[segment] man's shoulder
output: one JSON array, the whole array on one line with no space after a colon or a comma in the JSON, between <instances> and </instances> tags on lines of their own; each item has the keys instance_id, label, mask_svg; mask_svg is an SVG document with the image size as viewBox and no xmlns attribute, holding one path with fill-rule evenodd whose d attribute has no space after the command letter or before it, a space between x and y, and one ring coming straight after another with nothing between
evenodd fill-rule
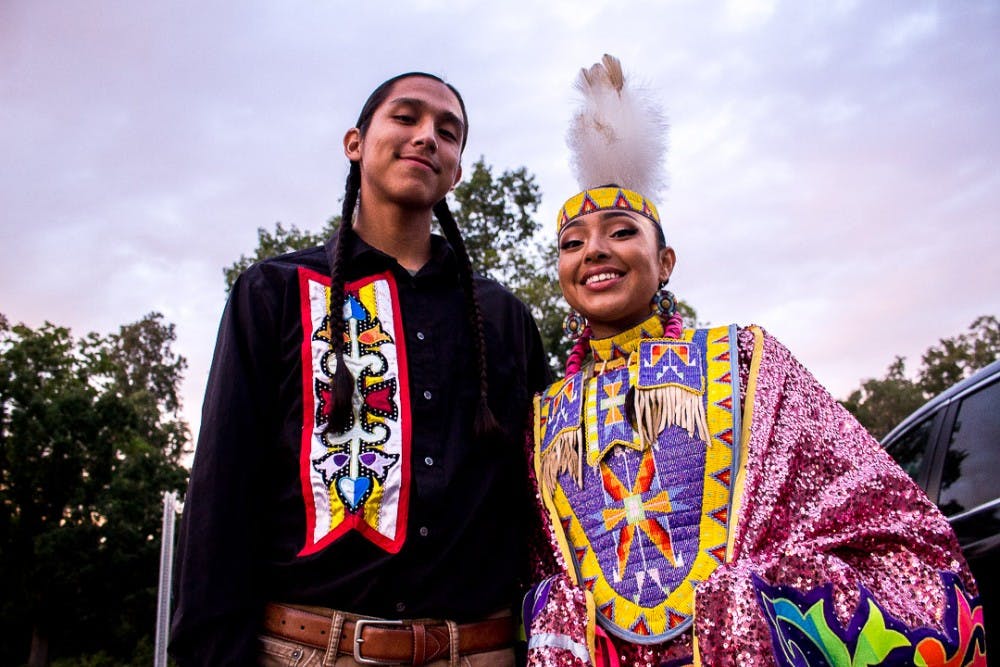
<instances>
[{"instance_id":1,"label":"man's shoulder","mask_svg":"<svg viewBox=\"0 0 1000 667\"><path fill-rule=\"evenodd\" d=\"M533 327L534 320L529 307L504 284L492 278L482 275L477 272L474 276L477 299L484 319L495 322L504 321L509 323L518 322L524 324L531 322Z\"/></svg>"},{"instance_id":2,"label":"man's shoulder","mask_svg":"<svg viewBox=\"0 0 1000 667\"><path fill-rule=\"evenodd\" d=\"M246 292L259 295L270 294L283 294L294 284L298 283L299 268L306 268L319 272L325 275L328 271L324 249L320 246L299 250L256 261L240 273L231 289L231 296Z\"/></svg>"},{"instance_id":3,"label":"man's shoulder","mask_svg":"<svg viewBox=\"0 0 1000 667\"><path fill-rule=\"evenodd\" d=\"M243 272L242 276L246 279L262 278L271 279L283 276L292 276L297 274L299 268L306 268L326 273L328 269L325 252L321 245L294 251L256 261Z\"/></svg>"},{"instance_id":4,"label":"man's shoulder","mask_svg":"<svg viewBox=\"0 0 1000 667\"><path fill-rule=\"evenodd\" d=\"M328 269L325 250L323 246L315 246L308 248L302 249L267 258L256 263L257 265L281 268L289 268L296 269L300 266L313 269L326 271Z\"/></svg>"},{"instance_id":5,"label":"man's shoulder","mask_svg":"<svg viewBox=\"0 0 1000 667\"><path fill-rule=\"evenodd\" d=\"M478 272L474 272L474 281L477 293L480 299L487 299L497 302L504 302L514 305L524 306L523 302L505 285L493 278L484 275Z\"/></svg>"}]
</instances>

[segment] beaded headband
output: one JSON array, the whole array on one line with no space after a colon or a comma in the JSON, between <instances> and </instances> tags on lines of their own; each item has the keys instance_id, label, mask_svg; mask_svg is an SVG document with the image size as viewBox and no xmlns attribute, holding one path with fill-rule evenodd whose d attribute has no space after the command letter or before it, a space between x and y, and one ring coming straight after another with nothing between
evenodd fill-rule
<instances>
[{"instance_id":1,"label":"beaded headband","mask_svg":"<svg viewBox=\"0 0 1000 667\"><path fill-rule=\"evenodd\" d=\"M559 212L557 219L557 237L561 232L564 226L573 219L596 211L614 209L627 210L644 216L656 224L660 224L659 214L655 205L638 192L615 186L588 189L579 193L568 199Z\"/></svg>"},{"instance_id":2,"label":"beaded headband","mask_svg":"<svg viewBox=\"0 0 1000 667\"><path fill-rule=\"evenodd\" d=\"M618 209L636 212L659 226L660 218L656 207L644 193L656 196L665 183L664 166L667 126L659 105L643 88L628 81L617 58L605 54L600 62L580 71L575 85L581 96L581 103L571 122L567 136L572 168L581 191L566 201L557 217L557 234L574 218L599 210Z\"/></svg>"}]
</instances>

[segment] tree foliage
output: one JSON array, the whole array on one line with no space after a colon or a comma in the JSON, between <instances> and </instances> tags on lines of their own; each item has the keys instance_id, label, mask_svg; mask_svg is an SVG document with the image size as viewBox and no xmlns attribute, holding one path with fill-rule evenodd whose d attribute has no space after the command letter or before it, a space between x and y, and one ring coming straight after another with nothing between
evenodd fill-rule
<instances>
[{"instance_id":1,"label":"tree foliage","mask_svg":"<svg viewBox=\"0 0 1000 667\"><path fill-rule=\"evenodd\" d=\"M506 170L496 177L482 156L474 165L469 176L454 189L455 214L473 264L477 270L503 284L530 308L539 328L545 348L549 353L554 365L561 363L568 351L561 349L562 321L566 308L563 302L556 271L557 253L555 241L534 217L542 198L534 177L523 167L513 170Z\"/></svg>"},{"instance_id":2,"label":"tree foliage","mask_svg":"<svg viewBox=\"0 0 1000 667\"><path fill-rule=\"evenodd\" d=\"M554 226L547 227L538 222L535 215L542 200L542 195L533 175L524 167L496 174L481 156L453 192L452 208L473 264L476 270L502 283L528 306L536 320L554 370L559 372L570 348L562 331L562 321L568 309L562 297L557 275L558 252L554 237ZM329 218L323 229L316 234L277 222L274 232L258 227L258 245L253 255L243 255L229 267L223 269L227 291L241 272L255 262L272 256L321 244L339 227L340 216ZM697 312L689 305L678 301L678 308L688 324L697 323Z\"/></svg>"},{"instance_id":3,"label":"tree foliage","mask_svg":"<svg viewBox=\"0 0 1000 667\"><path fill-rule=\"evenodd\" d=\"M853 392L843 404L876 438L881 438L926 401L1000 357L1000 321L994 316L980 316L973 321L967 331L956 336L942 339L922 354L922 364L913 380L907 377L904 358L897 356L883 379L869 379L862 382L861 387Z\"/></svg>"},{"instance_id":4,"label":"tree foliage","mask_svg":"<svg viewBox=\"0 0 1000 667\"><path fill-rule=\"evenodd\" d=\"M940 340L938 344L929 348L922 357L922 367L919 373L918 383L926 394L933 396L972 374L976 370L989 364L1000 356L1000 324L996 316L984 316L975 319L966 332L953 337Z\"/></svg>"},{"instance_id":5,"label":"tree foliage","mask_svg":"<svg viewBox=\"0 0 1000 667\"><path fill-rule=\"evenodd\" d=\"M92 334L75 339L67 328L47 323L34 330L24 325L11 326L0 315L0 581L2 585L0 663L43 665L51 658L101 650L120 659L131 654L140 638L151 633L154 623L158 565L161 497L164 490L184 488L187 474L179 462L188 441L187 425L179 418L179 383L187 362L172 352L175 330L155 312L111 335Z\"/></svg>"},{"instance_id":6,"label":"tree foliage","mask_svg":"<svg viewBox=\"0 0 1000 667\"><path fill-rule=\"evenodd\" d=\"M898 355L890 366L884 378L878 379L871 378L863 381L860 388L851 393L844 405L874 437L881 438L903 419L926 401L924 393L917 384L905 375L905 358Z\"/></svg>"},{"instance_id":7,"label":"tree foliage","mask_svg":"<svg viewBox=\"0 0 1000 667\"><path fill-rule=\"evenodd\" d=\"M263 227L257 227L258 243L254 254L250 256L243 254L231 265L223 269L227 293L239 275L256 261L298 250L304 249L322 244L339 228L340 216L336 216L329 219L323 229L315 233L299 229L294 224L287 228L279 221L272 232Z\"/></svg>"}]
</instances>

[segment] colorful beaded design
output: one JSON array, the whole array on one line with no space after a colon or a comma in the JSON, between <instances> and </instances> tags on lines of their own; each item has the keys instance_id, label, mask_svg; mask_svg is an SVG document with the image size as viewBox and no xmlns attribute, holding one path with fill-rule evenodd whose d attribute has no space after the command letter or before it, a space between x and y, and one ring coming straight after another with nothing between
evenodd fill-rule
<instances>
[{"instance_id":1,"label":"colorful beaded design","mask_svg":"<svg viewBox=\"0 0 1000 667\"><path fill-rule=\"evenodd\" d=\"M739 393L732 362L735 328L723 327L711 330L685 331L681 340L644 339L626 363L590 379L578 373L552 386L536 408L536 471L552 522L568 562L574 563L577 582L593 594L599 623L610 633L639 644L661 643L685 631L692 623L695 587L725 561L732 496L731 472L738 463L732 433L739 433ZM651 439L628 423L624 407L631 386L639 392L660 392L666 405L684 406L663 415L667 426Z\"/></svg>"},{"instance_id":2,"label":"colorful beaded design","mask_svg":"<svg viewBox=\"0 0 1000 667\"><path fill-rule=\"evenodd\" d=\"M823 586L803 594L790 587L772 587L755 575L753 579L759 604L770 629L775 658L779 667L906 666L986 667L983 609L978 598L968 594L956 576L949 572L942 572L947 604L943 621L945 629L944 633L928 628L911 629L887 612L862 585L857 609L846 627L842 626L833 614L832 585Z\"/></svg>"},{"instance_id":3,"label":"colorful beaded design","mask_svg":"<svg viewBox=\"0 0 1000 667\"><path fill-rule=\"evenodd\" d=\"M599 187L583 191L568 199L559 212L557 218L557 236L566 224L577 217L601 210L618 209L631 211L642 215L658 225L660 224L660 217L655 205L638 192L618 187Z\"/></svg>"},{"instance_id":4,"label":"colorful beaded design","mask_svg":"<svg viewBox=\"0 0 1000 667\"><path fill-rule=\"evenodd\" d=\"M406 357L395 280L389 272L346 284L343 312L335 314L347 320L344 360L356 381L357 398L346 431L335 431L329 428L325 408L330 399L336 359L329 346L328 304L329 278L300 267L300 285L303 338L302 356L304 421L300 461L301 484L306 506L306 540L300 556L318 552L347 532L356 531L386 551L396 554L404 543L408 511L410 426Z\"/></svg>"}]
</instances>

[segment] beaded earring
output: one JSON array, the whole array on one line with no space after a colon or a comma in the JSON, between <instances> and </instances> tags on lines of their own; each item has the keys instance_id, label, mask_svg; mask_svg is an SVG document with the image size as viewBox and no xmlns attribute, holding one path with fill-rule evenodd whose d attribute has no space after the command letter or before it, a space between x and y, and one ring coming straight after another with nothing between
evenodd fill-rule
<instances>
[{"instance_id":1,"label":"beaded earring","mask_svg":"<svg viewBox=\"0 0 1000 667\"><path fill-rule=\"evenodd\" d=\"M655 293L651 301L651 309L664 319L671 317L676 311L676 299L672 292L661 287L661 289Z\"/></svg>"},{"instance_id":2,"label":"beaded earring","mask_svg":"<svg viewBox=\"0 0 1000 667\"><path fill-rule=\"evenodd\" d=\"M585 317L571 309L563 321L563 332L569 339L574 340L580 337L588 323Z\"/></svg>"}]
</instances>

